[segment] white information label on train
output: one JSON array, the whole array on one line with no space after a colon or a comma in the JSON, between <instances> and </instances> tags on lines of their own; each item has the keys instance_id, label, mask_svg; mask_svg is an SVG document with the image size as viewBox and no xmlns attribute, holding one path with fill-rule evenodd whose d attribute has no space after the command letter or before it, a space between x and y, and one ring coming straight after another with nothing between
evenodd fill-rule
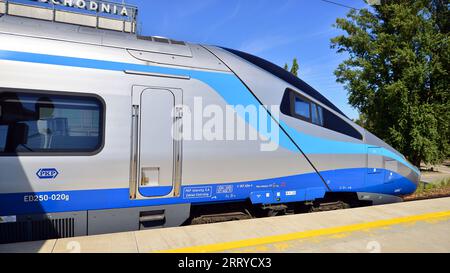
<instances>
[{"instance_id":1,"label":"white information label on train","mask_svg":"<svg viewBox=\"0 0 450 273\"><path fill-rule=\"evenodd\" d=\"M295 191L286 191L286 196L296 196L297 194L297 192Z\"/></svg>"},{"instance_id":2,"label":"white information label on train","mask_svg":"<svg viewBox=\"0 0 450 273\"><path fill-rule=\"evenodd\" d=\"M212 196L212 187L208 186L204 187L199 187L185 188L184 191L184 199L197 198L211 198Z\"/></svg>"}]
</instances>

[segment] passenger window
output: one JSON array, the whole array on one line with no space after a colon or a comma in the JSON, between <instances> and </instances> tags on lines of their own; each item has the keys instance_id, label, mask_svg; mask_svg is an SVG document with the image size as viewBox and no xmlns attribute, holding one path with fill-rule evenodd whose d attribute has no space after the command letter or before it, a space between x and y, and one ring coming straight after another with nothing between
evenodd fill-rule
<instances>
[{"instance_id":1,"label":"passenger window","mask_svg":"<svg viewBox=\"0 0 450 273\"><path fill-rule=\"evenodd\" d=\"M8 129L8 127L3 125L0 125L0 153L4 151L6 144L6 140Z\"/></svg>"},{"instance_id":2,"label":"passenger window","mask_svg":"<svg viewBox=\"0 0 450 273\"><path fill-rule=\"evenodd\" d=\"M300 116L304 118L309 120L311 117L311 111L310 107L311 107L310 103L303 99L296 96L295 99L295 113Z\"/></svg>"},{"instance_id":3,"label":"passenger window","mask_svg":"<svg viewBox=\"0 0 450 273\"><path fill-rule=\"evenodd\" d=\"M103 105L100 100L92 96L64 95L43 93L7 92L0 91L0 155L9 154L32 154L42 153L46 154L53 153L80 153L89 154L97 151L103 146Z\"/></svg>"}]
</instances>

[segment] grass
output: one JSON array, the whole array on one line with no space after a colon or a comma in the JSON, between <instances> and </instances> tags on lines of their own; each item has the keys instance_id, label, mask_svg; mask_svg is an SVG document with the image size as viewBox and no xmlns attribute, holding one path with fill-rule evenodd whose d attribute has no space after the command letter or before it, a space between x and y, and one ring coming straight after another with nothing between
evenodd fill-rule
<instances>
[{"instance_id":1,"label":"grass","mask_svg":"<svg viewBox=\"0 0 450 273\"><path fill-rule=\"evenodd\" d=\"M437 183L427 183L421 182L416 193L427 193L432 192L437 190L441 190L450 189L450 177L443 179L441 182Z\"/></svg>"},{"instance_id":2,"label":"grass","mask_svg":"<svg viewBox=\"0 0 450 273\"><path fill-rule=\"evenodd\" d=\"M411 195L406 197L405 200L422 199L430 198L439 197L450 195L450 177L447 177L440 182L431 184L432 183L427 183L421 182L417 190L414 194Z\"/></svg>"}]
</instances>

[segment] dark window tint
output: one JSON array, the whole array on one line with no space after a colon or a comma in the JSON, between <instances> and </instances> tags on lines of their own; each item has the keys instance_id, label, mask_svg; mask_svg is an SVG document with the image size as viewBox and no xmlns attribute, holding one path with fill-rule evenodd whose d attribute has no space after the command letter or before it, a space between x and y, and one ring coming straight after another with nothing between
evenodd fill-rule
<instances>
[{"instance_id":1,"label":"dark window tint","mask_svg":"<svg viewBox=\"0 0 450 273\"><path fill-rule=\"evenodd\" d=\"M291 89L287 89L283 97L281 108L281 112L285 114L317 125L354 138L362 140L363 138L359 131L344 120L321 106L309 100Z\"/></svg>"},{"instance_id":2,"label":"dark window tint","mask_svg":"<svg viewBox=\"0 0 450 273\"><path fill-rule=\"evenodd\" d=\"M328 129L341 133L354 138L362 140L363 138L361 134L352 126L342 119L336 115L329 111L324 109L324 124L323 126Z\"/></svg>"},{"instance_id":3,"label":"dark window tint","mask_svg":"<svg viewBox=\"0 0 450 273\"><path fill-rule=\"evenodd\" d=\"M332 103L319 92L297 77L290 73L284 69L268 61L253 55L243 52L231 49L225 48L224 49L238 56L268 72L294 86L308 95L312 97L326 106L330 108L344 116L346 115L342 112Z\"/></svg>"},{"instance_id":4,"label":"dark window tint","mask_svg":"<svg viewBox=\"0 0 450 273\"><path fill-rule=\"evenodd\" d=\"M101 148L103 139L103 104L95 97L60 95L42 93L4 92L0 91L0 154L15 154L52 153L92 153Z\"/></svg>"}]
</instances>

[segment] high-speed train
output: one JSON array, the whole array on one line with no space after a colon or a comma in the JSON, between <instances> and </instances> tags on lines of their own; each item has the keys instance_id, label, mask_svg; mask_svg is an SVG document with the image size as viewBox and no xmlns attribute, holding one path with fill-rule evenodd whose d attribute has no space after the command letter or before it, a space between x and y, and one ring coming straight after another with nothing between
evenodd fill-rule
<instances>
[{"instance_id":1,"label":"high-speed train","mask_svg":"<svg viewBox=\"0 0 450 273\"><path fill-rule=\"evenodd\" d=\"M375 136L350 120L336 106L308 84L272 63L246 53L221 47L194 44L157 37L141 37L136 34L6 15L2 15L0 23L0 242L9 242L97 234L182 225L190 219L204 217L206 222L213 221L214 215L224 218L223 208L229 208L233 212L244 206L274 213L297 205L315 208L330 205L363 203L371 205L399 201L401 196L413 193L418 185L420 173L404 156ZM204 133L206 126L196 125L195 116L204 121L221 111L225 119L227 115L235 117L237 131L243 130L257 138L227 138L230 128L210 130L216 137L194 135L199 131Z\"/></svg>"}]
</instances>

